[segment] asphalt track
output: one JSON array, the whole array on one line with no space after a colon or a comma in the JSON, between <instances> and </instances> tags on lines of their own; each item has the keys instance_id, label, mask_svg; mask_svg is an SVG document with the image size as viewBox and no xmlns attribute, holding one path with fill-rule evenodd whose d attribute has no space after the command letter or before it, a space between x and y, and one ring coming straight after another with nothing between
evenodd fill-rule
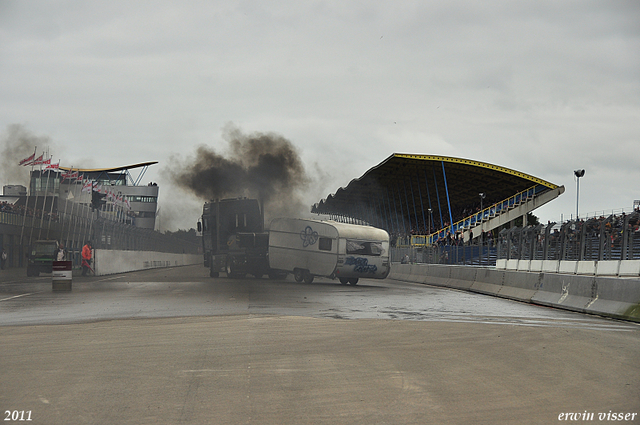
<instances>
[{"instance_id":1,"label":"asphalt track","mask_svg":"<svg viewBox=\"0 0 640 425\"><path fill-rule=\"evenodd\" d=\"M201 265L88 278L74 277L72 292L51 292L51 277L30 278L12 273L0 274L0 408L5 422L28 417L33 424L326 424L545 424L580 415L582 422L611 422L620 415L625 423L640 423L640 325L568 312L464 292L390 280L363 280L356 286L344 286L332 280L319 280L309 285L288 280L210 278Z\"/></svg>"}]
</instances>

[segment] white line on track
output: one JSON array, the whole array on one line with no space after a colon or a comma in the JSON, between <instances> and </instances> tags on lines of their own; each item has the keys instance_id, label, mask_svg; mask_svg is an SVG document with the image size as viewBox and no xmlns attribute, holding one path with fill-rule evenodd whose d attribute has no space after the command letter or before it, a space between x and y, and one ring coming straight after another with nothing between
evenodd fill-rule
<instances>
[{"instance_id":1,"label":"white line on track","mask_svg":"<svg viewBox=\"0 0 640 425\"><path fill-rule=\"evenodd\" d=\"M39 293L44 291L38 291L38 292L22 294L6 298L2 299L0 299L0 302L16 298L27 296Z\"/></svg>"}]
</instances>

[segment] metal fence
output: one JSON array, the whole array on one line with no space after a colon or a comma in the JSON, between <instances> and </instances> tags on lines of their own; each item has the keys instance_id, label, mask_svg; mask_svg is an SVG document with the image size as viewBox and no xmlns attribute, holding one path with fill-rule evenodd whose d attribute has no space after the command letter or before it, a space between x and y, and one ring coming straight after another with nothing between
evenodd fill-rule
<instances>
[{"instance_id":1,"label":"metal fence","mask_svg":"<svg viewBox=\"0 0 640 425\"><path fill-rule=\"evenodd\" d=\"M585 220L573 220L561 224L551 223L545 226L506 229L500 232L498 239L498 259L546 260L567 260L580 261L627 260L640 259L640 212L635 212L630 214L612 215L605 217L596 217Z\"/></svg>"},{"instance_id":2,"label":"metal fence","mask_svg":"<svg viewBox=\"0 0 640 425\"><path fill-rule=\"evenodd\" d=\"M422 246L409 246L395 247L391 248L391 262L412 263L445 264L456 265L495 266L497 258L497 247L490 241L485 241L481 243L479 242L466 245L461 244Z\"/></svg>"},{"instance_id":3,"label":"metal fence","mask_svg":"<svg viewBox=\"0 0 640 425\"><path fill-rule=\"evenodd\" d=\"M143 229L127 223L116 215L100 213L86 205L60 199L55 199L56 209L49 207L40 196L40 201L32 208L0 212L0 245L8 254L7 267L24 267L27 251L33 242L42 239L53 239L63 244L70 257L79 264L80 252L84 244L91 239L94 249L153 251L160 252L198 254L201 250L200 244L187 241L171 235L164 234L148 229Z\"/></svg>"},{"instance_id":4,"label":"metal fence","mask_svg":"<svg viewBox=\"0 0 640 425\"><path fill-rule=\"evenodd\" d=\"M440 245L422 246L414 245L391 248L391 261L396 262L490 266L495 266L497 259L598 261L611 260L640 260L640 212L636 211L630 214L612 215L543 225L507 228L497 233L495 240L488 238L481 240L477 238L470 244L465 245L454 243Z\"/></svg>"}]
</instances>

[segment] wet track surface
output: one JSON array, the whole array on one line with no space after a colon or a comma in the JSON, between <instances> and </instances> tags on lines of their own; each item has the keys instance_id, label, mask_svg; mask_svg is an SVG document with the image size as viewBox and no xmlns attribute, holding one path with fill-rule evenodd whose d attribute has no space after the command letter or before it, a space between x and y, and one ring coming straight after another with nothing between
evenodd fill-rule
<instances>
[{"instance_id":1,"label":"wet track surface","mask_svg":"<svg viewBox=\"0 0 640 425\"><path fill-rule=\"evenodd\" d=\"M390 280L361 280L357 286L341 285L336 280L316 279L313 284L297 283L290 276L284 280L257 279L252 277L241 279L211 278L202 266L189 266L98 277L74 277L72 292L52 292L50 275L33 278L14 276L6 278L0 285L0 325L31 325L77 323L105 320L133 318L156 318L233 315L245 314L299 316L344 319L381 319L464 322L618 330L625 331L640 330L637 324L591 316L455 290Z\"/></svg>"},{"instance_id":2,"label":"wet track surface","mask_svg":"<svg viewBox=\"0 0 640 425\"><path fill-rule=\"evenodd\" d=\"M313 284L297 283L290 277L284 280L211 278L203 266L189 266L98 277L74 277L72 292L52 292L51 276L29 278L17 272L0 274L0 408L2 412L29 414L33 424L154 424L158 423L294 425L305 424L539 424L554 423L566 412L605 414L613 411L636 418L626 423L640 423L640 325L443 288L390 280L361 280L357 286L346 286L327 279L317 279Z\"/></svg>"}]
</instances>

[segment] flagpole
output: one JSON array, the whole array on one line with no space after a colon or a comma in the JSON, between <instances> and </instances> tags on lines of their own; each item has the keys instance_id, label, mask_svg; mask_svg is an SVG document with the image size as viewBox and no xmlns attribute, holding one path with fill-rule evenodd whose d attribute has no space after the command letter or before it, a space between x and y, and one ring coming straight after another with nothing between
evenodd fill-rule
<instances>
[{"instance_id":1,"label":"flagpole","mask_svg":"<svg viewBox=\"0 0 640 425\"><path fill-rule=\"evenodd\" d=\"M24 230L26 222L26 217L28 208L28 204L29 194L31 191L31 174L30 172L29 177L29 192L28 190L27 195L25 198L25 207L23 217L23 221L21 229L20 244L24 247L23 237L24 235ZM32 160L32 163L34 158L35 160L35 155L37 150L37 146L34 147L34 151L31 162ZM32 168L31 173L33 169L33 164L31 164ZM22 165L30 165L28 164L19 164Z\"/></svg>"},{"instance_id":2,"label":"flagpole","mask_svg":"<svg viewBox=\"0 0 640 425\"><path fill-rule=\"evenodd\" d=\"M71 174L72 174L70 178L74 180L74 184L72 193L73 193L74 200L72 204L72 212L73 210L74 204L78 204L78 209L79 208L81 207L80 203L75 202L77 186L77 178L74 178L73 173L73 169ZM72 235L75 239L76 234L76 230L78 222L79 217L77 220L74 220L74 226ZM82 241L80 241L80 246L82 246ZM78 232L78 237L80 236Z\"/></svg>"},{"instance_id":3,"label":"flagpole","mask_svg":"<svg viewBox=\"0 0 640 425\"><path fill-rule=\"evenodd\" d=\"M45 189L44 194L44 198L42 210L41 215L41 221L39 231L38 239L40 239L42 234L46 204L47 195L49 190L50 174L49 170L48 172L47 170L47 180ZM49 157L48 161L46 161L40 164L40 170L41 182L42 180L42 172L43 174L42 165L43 165L47 162L51 163L51 157ZM51 204L53 203L52 201Z\"/></svg>"},{"instance_id":4,"label":"flagpole","mask_svg":"<svg viewBox=\"0 0 640 425\"><path fill-rule=\"evenodd\" d=\"M89 191L90 195L90 201L89 212L91 216L91 218L89 222L89 231L90 239L94 239L92 233L92 226L94 221L93 212L93 207L91 206L91 202L93 197L94 181L90 179L90 187ZM92 240L92 244L94 244L97 242L94 240Z\"/></svg>"},{"instance_id":5,"label":"flagpole","mask_svg":"<svg viewBox=\"0 0 640 425\"><path fill-rule=\"evenodd\" d=\"M53 213L53 206L55 198L55 182L58 176L57 175L57 171L54 171L54 169L51 163L47 168L51 167L52 168L48 171L49 175L53 171L55 172L54 187L52 192L51 203L50 212L47 231L47 239L49 238L49 234L51 226L51 221ZM60 238L61 238L60 242L62 242L62 234L60 234ZM58 164L58 166L60 161L59 159ZM59 218L59 214L57 214L58 216Z\"/></svg>"},{"instance_id":6,"label":"flagpole","mask_svg":"<svg viewBox=\"0 0 640 425\"><path fill-rule=\"evenodd\" d=\"M71 202L71 211L69 215L69 226L67 236L67 241L72 240L71 229L71 222L73 219L74 202ZM66 173L69 174L73 172L73 165L70 170ZM73 191L73 187L71 191L70 190L70 195L74 197ZM69 198L67 196L67 202L69 202Z\"/></svg>"},{"instance_id":7,"label":"flagpole","mask_svg":"<svg viewBox=\"0 0 640 425\"><path fill-rule=\"evenodd\" d=\"M29 240L29 245L33 244L32 243L32 239L34 227L36 220L36 216L38 197L38 190L36 190L36 195L34 205L32 222L31 223L31 228ZM35 163L37 162L41 162L42 157L44 156L44 151L43 153L40 157L35 159L32 165L32 174L33 172L33 165L39 165ZM42 178L41 173L41 169L40 172L40 186L42 186L41 183ZM35 183L34 186L36 186Z\"/></svg>"},{"instance_id":8,"label":"flagpole","mask_svg":"<svg viewBox=\"0 0 640 425\"><path fill-rule=\"evenodd\" d=\"M65 200L65 206L62 221L62 227L60 231L60 235L61 239L63 238L65 223L65 222L70 220L67 215L68 199L67 200L65 196L64 202ZM60 190L62 190L62 184L64 180L64 178L61 172L61 177L63 177L60 182ZM65 245L69 248L69 243L68 237L65 241Z\"/></svg>"},{"instance_id":9,"label":"flagpole","mask_svg":"<svg viewBox=\"0 0 640 425\"><path fill-rule=\"evenodd\" d=\"M84 237L82 238L83 242L91 239L90 235L87 237L87 232L89 225L90 220L89 215L91 209L90 206L83 203L82 205L83 211L83 227ZM85 190L85 185L84 172L81 181L81 190L80 197L82 197Z\"/></svg>"}]
</instances>

